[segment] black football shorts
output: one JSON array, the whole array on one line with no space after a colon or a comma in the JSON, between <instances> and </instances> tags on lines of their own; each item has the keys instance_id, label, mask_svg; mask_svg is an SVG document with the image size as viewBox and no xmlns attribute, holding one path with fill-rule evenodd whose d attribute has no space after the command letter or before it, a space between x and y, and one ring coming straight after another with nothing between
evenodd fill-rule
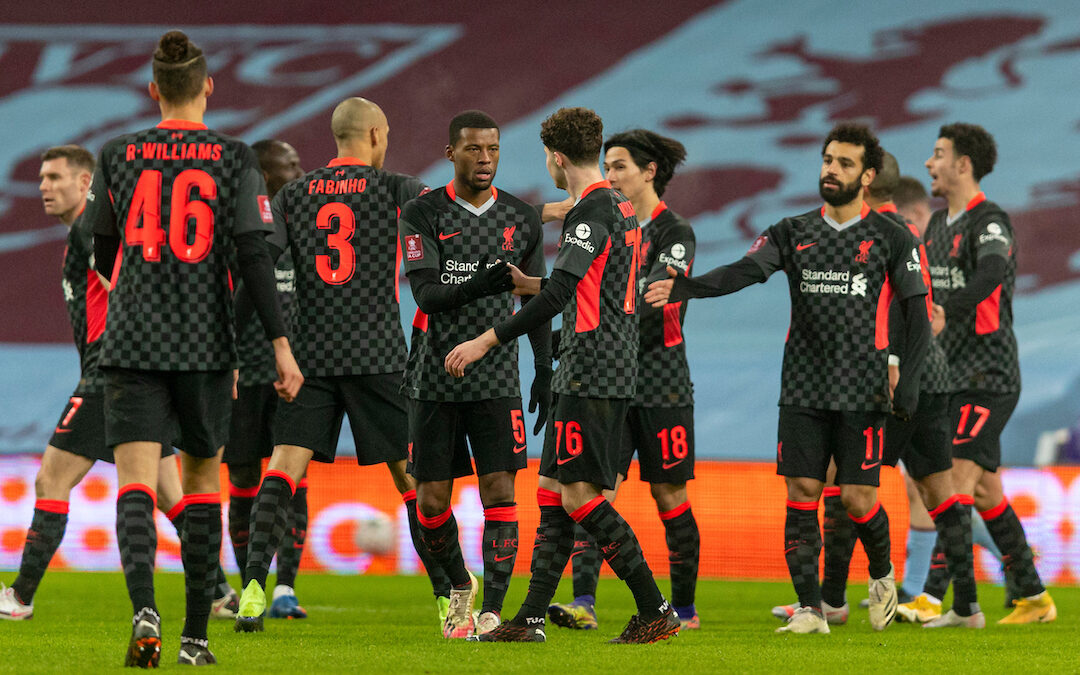
<instances>
[{"instance_id":1,"label":"black football shorts","mask_svg":"<svg viewBox=\"0 0 1080 675\"><path fill-rule=\"evenodd\" d=\"M885 434L885 414L877 412L860 412L836 411L788 406L780 406L778 430L777 473L787 477L809 477L824 482L830 458L835 458L837 469L836 484L841 485L848 484L878 486Z\"/></svg>"},{"instance_id":2,"label":"black football shorts","mask_svg":"<svg viewBox=\"0 0 1080 675\"><path fill-rule=\"evenodd\" d=\"M896 466L899 460L903 460L906 470L913 479L920 480L930 475L950 469L952 459L949 408L949 394L921 393L918 406L912 418L906 422L889 414L886 423L884 465Z\"/></svg>"},{"instance_id":3,"label":"black football shorts","mask_svg":"<svg viewBox=\"0 0 1080 675\"><path fill-rule=\"evenodd\" d=\"M682 484L694 477L694 417L693 406L677 407L649 407L633 406L628 410L626 427L623 433L619 467L619 473L627 478L632 458L636 451L639 461L640 480L655 484Z\"/></svg>"},{"instance_id":4,"label":"black football shorts","mask_svg":"<svg viewBox=\"0 0 1080 675\"><path fill-rule=\"evenodd\" d=\"M115 368L102 368L106 378L105 405L105 421L106 441L110 447L129 442L153 442L168 446L174 444L192 456L206 458L215 456L227 439L231 408L230 404L233 379L233 371L152 371Z\"/></svg>"},{"instance_id":5,"label":"black football shorts","mask_svg":"<svg viewBox=\"0 0 1080 675\"><path fill-rule=\"evenodd\" d=\"M419 481L443 481L473 474L473 462L470 458L470 447L475 461L475 473L480 476L503 471L515 472L527 466L526 431L520 397L508 397L469 402L445 402L408 399L409 432L409 471Z\"/></svg>"},{"instance_id":6,"label":"black football shorts","mask_svg":"<svg viewBox=\"0 0 1080 675\"><path fill-rule=\"evenodd\" d=\"M605 489L614 489L619 467L623 433L631 400L625 399L587 398L563 394L553 397L553 411L547 424L539 474L556 479L561 485L588 481Z\"/></svg>"},{"instance_id":7,"label":"black football shorts","mask_svg":"<svg viewBox=\"0 0 1080 675\"><path fill-rule=\"evenodd\" d=\"M104 394L81 394L77 391L70 398L62 413L49 443L53 447L93 460L99 460L114 463L113 450L106 442L105 429ZM171 446L163 446L168 447L171 454Z\"/></svg>"},{"instance_id":8,"label":"black football shorts","mask_svg":"<svg viewBox=\"0 0 1080 675\"><path fill-rule=\"evenodd\" d=\"M398 373L328 377L313 377L306 379L297 397L291 402L280 401L277 405L272 435L276 444L299 446L313 451L315 461L330 463L334 461L344 415L348 415L355 443L358 464L367 465L406 460L407 418L405 399L399 392L402 374Z\"/></svg>"},{"instance_id":9,"label":"black football shorts","mask_svg":"<svg viewBox=\"0 0 1080 675\"><path fill-rule=\"evenodd\" d=\"M1018 404L1019 392L1003 393L971 390L952 394L949 405L951 421L952 442L952 454L954 458L971 460L987 471L995 472L1000 467L1001 455L1000 435Z\"/></svg>"},{"instance_id":10,"label":"black football shorts","mask_svg":"<svg viewBox=\"0 0 1080 675\"><path fill-rule=\"evenodd\" d=\"M255 464L272 454L274 444L273 435L273 422L279 397L272 384L255 385L238 387L238 398L232 401L232 411L228 437L222 460L225 464L246 465Z\"/></svg>"}]
</instances>

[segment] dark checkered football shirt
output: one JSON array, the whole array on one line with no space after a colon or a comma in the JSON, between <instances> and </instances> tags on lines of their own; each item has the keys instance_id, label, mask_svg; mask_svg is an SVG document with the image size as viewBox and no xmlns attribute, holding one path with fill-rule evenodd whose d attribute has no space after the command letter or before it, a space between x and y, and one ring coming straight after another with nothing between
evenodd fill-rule
<instances>
[{"instance_id":1,"label":"dark checkered football shirt","mask_svg":"<svg viewBox=\"0 0 1080 675\"><path fill-rule=\"evenodd\" d=\"M636 395L639 330L635 312L638 301L637 269L639 262L641 230L629 201L604 180L586 189L577 203L566 215L558 244L559 249L552 269L566 271L579 279L574 295L563 310L560 340L560 360L553 379L552 392L582 397L632 399Z\"/></svg>"},{"instance_id":2,"label":"dark checkered football shirt","mask_svg":"<svg viewBox=\"0 0 1080 675\"><path fill-rule=\"evenodd\" d=\"M110 295L109 322L103 337L102 365L144 370L203 371L230 369L236 365L233 329L233 307L229 280L230 262L235 260L234 237L248 231L271 231L271 217L264 182L254 153L246 144L198 124L168 120L154 128L115 138L102 147L85 216L96 234L123 237L118 282Z\"/></svg>"},{"instance_id":3,"label":"dark checkered football shirt","mask_svg":"<svg viewBox=\"0 0 1080 675\"><path fill-rule=\"evenodd\" d=\"M401 372L405 368L407 349L400 319L398 276L400 253L397 242L397 222L400 208L427 189L418 179L370 167L353 158L338 158L283 187L273 199L275 230L271 242L291 252L295 273L296 308L292 349L304 375L323 377Z\"/></svg>"},{"instance_id":4,"label":"dark checkered football shirt","mask_svg":"<svg viewBox=\"0 0 1080 675\"><path fill-rule=\"evenodd\" d=\"M455 196L452 183L410 202L402 212L399 228L406 272L419 269L432 269L438 271L441 284L460 284L470 279L479 263L493 264L496 259L506 260L520 268L526 275L543 277L546 273L542 242L542 225L534 208L506 192L496 190L480 216L469 210L472 206ZM469 366L464 377L457 379L446 372L444 362L446 354L457 345L474 338L487 327L494 325L514 314L514 295L508 293L480 298L454 310L427 315L417 310L402 391L408 397L420 400L459 402L520 396L517 340L495 347L481 360Z\"/></svg>"},{"instance_id":5,"label":"dark checkered football shirt","mask_svg":"<svg viewBox=\"0 0 1080 675\"><path fill-rule=\"evenodd\" d=\"M935 211L925 232L935 301L943 306L955 290L963 288L975 272L979 261L987 255L1000 255L1007 259L1006 275L1001 285L977 307L975 314L965 317L946 317L946 327L939 337L948 359L951 377L951 391L980 390L1002 393L1019 392L1021 387L1017 342L1013 329L1012 300L1016 275L1016 241L1009 217L1000 207L980 193L953 224L947 223L947 210Z\"/></svg>"},{"instance_id":6,"label":"dark checkered football shirt","mask_svg":"<svg viewBox=\"0 0 1080 675\"><path fill-rule=\"evenodd\" d=\"M651 281L667 279L667 267L671 266L684 275L689 276L696 248L696 239L690 224L661 202L646 223L642 225L641 265L638 277L638 307L640 338L638 358L638 381L635 405L646 407L683 407L693 405L693 390L682 329L687 309L687 302L671 303L659 309L649 306L641 297Z\"/></svg>"},{"instance_id":7,"label":"dark checkered football shirt","mask_svg":"<svg viewBox=\"0 0 1080 675\"><path fill-rule=\"evenodd\" d=\"M101 342L100 337L105 327L108 308L108 294L93 268L93 253L92 234L84 218L80 215L71 226L68 235L63 264L62 289L73 333L74 342L79 354L81 370L81 376L76 392L82 394L101 394L104 390L104 378L99 368Z\"/></svg>"},{"instance_id":8,"label":"dark checkered football shirt","mask_svg":"<svg viewBox=\"0 0 1080 675\"><path fill-rule=\"evenodd\" d=\"M887 374L889 306L893 297L902 299L926 294L917 244L910 233L864 205L861 220L838 231L824 219L824 208L780 221L756 240L748 255L761 267L766 277L781 269L787 274L791 299L791 323L783 357L780 404L826 410L887 412L891 410Z\"/></svg>"},{"instance_id":9,"label":"dark checkered football shirt","mask_svg":"<svg viewBox=\"0 0 1080 675\"><path fill-rule=\"evenodd\" d=\"M238 386L244 387L268 384L277 380L276 364L273 347L258 317L253 315L248 324L241 329L237 337L237 349L240 366ZM293 319L295 288L295 274L290 254L286 251L276 263L275 273L278 295L286 328L293 334Z\"/></svg>"},{"instance_id":10,"label":"dark checkered football shirt","mask_svg":"<svg viewBox=\"0 0 1080 675\"><path fill-rule=\"evenodd\" d=\"M919 390L925 393L946 393L950 391L950 384L948 364L944 351L938 338L931 336L925 359L925 363ZM909 231L919 244L921 268L924 284L929 289L931 285L931 278L929 270L929 261L925 247L919 237L916 226L907 222L896 211L881 213ZM935 299L931 290L926 299L928 318L932 318L932 309ZM901 338L903 331L898 326L890 325L894 330L894 337ZM895 306L892 319L902 319L902 314ZM894 300L894 306L898 302Z\"/></svg>"}]
</instances>

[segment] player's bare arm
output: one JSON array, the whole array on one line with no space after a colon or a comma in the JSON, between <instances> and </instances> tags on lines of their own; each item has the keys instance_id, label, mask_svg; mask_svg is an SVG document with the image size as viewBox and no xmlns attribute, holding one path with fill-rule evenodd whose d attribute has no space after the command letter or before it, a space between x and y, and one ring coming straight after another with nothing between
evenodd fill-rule
<instances>
[{"instance_id":1,"label":"player's bare arm","mask_svg":"<svg viewBox=\"0 0 1080 675\"><path fill-rule=\"evenodd\" d=\"M512 291L514 295L523 296L530 296L539 294L541 286L541 277L537 277L525 275L519 268L512 264L507 264L514 287Z\"/></svg>"},{"instance_id":2,"label":"player's bare arm","mask_svg":"<svg viewBox=\"0 0 1080 675\"><path fill-rule=\"evenodd\" d=\"M294 400L304 381L304 378L295 360L287 337L281 336L272 341L275 357L275 363L278 374L278 379L274 384L275 389L280 397L288 402Z\"/></svg>"},{"instance_id":3,"label":"player's bare arm","mask_svg":"<svg viewBox=\"0 0 1080 675\"><path fill-rule=\"evenodd\" d=\"M674 284L674 279L679 276L679 272L671 266L667 266L668 279L660 280L651 283L644 297L645 301L653 307L658 308L664 306L669 300Z\"/></svg>"},{"instance_id":4,"label":"player's bare arm","mask_svg":"<svg viewBox=\"0 0 1080 675\"><path fill-rule=\"evenodd\" d=\"M478 337L457 346L448 354L444 361L447 372L456 377L463 377L466 366L479 360L492 348L499 343L494 329L489 329Z\"/></svg>"}]
</instances>

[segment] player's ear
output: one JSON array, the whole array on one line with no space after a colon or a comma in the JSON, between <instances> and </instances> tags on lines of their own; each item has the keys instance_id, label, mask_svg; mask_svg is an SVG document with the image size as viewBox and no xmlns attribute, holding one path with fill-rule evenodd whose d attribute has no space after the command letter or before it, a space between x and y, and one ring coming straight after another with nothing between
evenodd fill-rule
<instances>
[{"instance_id":1,"label":"player's ear","mask_svg":"<svg viewBox=\"0 0 1080 675\"><path fill-rule=\"evenodd\" d=\"M451 145L447 145L445 149L445 156L449 161L453 162L453 148Z\"/></svg>"},{"instance_id":2,"label":"player's ear","mask_svg":"<svg viewBox=\"0 0 1080 675\"><path fill-rule=\"evenodd\" d=\"M644 179L648 182L654 180L657 172L657 163L654 161L650 161L647 166L644 172Z\"/></svg>"},{"instance_id":3,"label":"player's ear","mask_svg":"<svg viewBox=\"0 0 1080 675\"><path fill-rule=\"evenodd\" d=\"M873 181L876 176L876 171L872 168L867 168L863 173L861 178L861 182L864 187L869 187Z\"/></svg>"},{"instance_id":4,"label":"player's ear","mask_svg":"<svg viewBox=\"0 0 1080 675\"><path fill-rule=\"evenodd\" d=\"M205 97L209 97L213 94L214 88L214 81L212 77L208 76L204 85L203 93Z\"/></svg>"},{"instance_id":5,"label":"player's ear","mask_svg":"<svg viewBox=\"0 0 1080 675\"><path fill-rule=\"evenodd\" d=\"M159 90L155 82L151 81L148 86L148 92L151 99L156 102L160 102L161 99Z\"/></svg>"},{"instance_id":6,"label":"player's ear","mask_svg":"<svg viewBox=\"0 0 1080 675\"><path fill-rule=\"evenodd\" d=\"M85 194L89 189L90 185L92 181L92 173L84 171L79 174L79 182L80 190Z\"/></svg>"}]
</instances>

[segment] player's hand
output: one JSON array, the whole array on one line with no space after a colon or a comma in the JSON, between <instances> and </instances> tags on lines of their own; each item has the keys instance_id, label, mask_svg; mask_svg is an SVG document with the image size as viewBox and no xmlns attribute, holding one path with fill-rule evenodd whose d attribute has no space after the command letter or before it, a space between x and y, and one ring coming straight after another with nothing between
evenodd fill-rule
<instances>
[{"instance_id":1,"label":"player's hand","mask_svg":"<svg viewBox=\"0 0 1080 675\"><path fill-rule=\"evenodd\" d=\"M508 262L497 259L493 265L489 266L486 257L478 262L476 272L462 286L469 297L474 299L494 295L513 290L514 284Z\"/></svg>"},{"instance_id":2,"label":"player's hand","mask_svg":"<svg viewBox=\"0 0 1080 675\"><path fill-rule=\"evenodd\" d=\"M897 385L892 402L892 413L896 418L906 422L910 420L918 404L918 392L910 393L906 390L911 388L907 387L902 388Z\"/></svg>"},{"instance_id":3,"label":"player's hand","mask_svg":"<svg viewBox=\"0 0 1080 675\"><path fill-rule=\"evenodd\" d=\"M669 279L652 282L649 286L644 296L644 300L652 306L658 308L664 306L669 300L674 284L674 278L679 276L679 272L671 266L667 266L667 271Z\"/></svg>"},{"instance_id":4,"label":"player's hand","mask_svg":"<svg viewBox=\"0 0 1080 675\"><path fill-rule=\"evenodd\" d=\"M493 329L490 329L478 337L458 345L444 358L444 369L454 377L463 377L467 366L481 359L498 342Z\"/></svg>"},{"instance_id":5,"label":"player's hand","mask_svg":"<svg viewBox=\"0 0 1080 675\"><path fill-rule=\"evenodd\" d=\"M551 337L551 351L553 360L560 360L561 340L561 329L553 329Z\"/></svg>"},{"instance_id":6,"label":"player's hand","mask_svg":"<svg viewBox=\"0 0 1080 675\"><path fill-rule=\"evenodd\" d=\"M529 412L533 413L540 409L533 431L534 436L539 434L547 420L552 399L551 390L551 384L553 372L551 366L537 366L530 392Z\"/></svg>"},{"instance_id":7,"label":"player's hand","mask_svg":"<svg viewBox=\"0 0 1080 675\"><path fill-rule=\"evenodd\" d=\"M513 294L520 296L531 296L540 293L540 278L526 275L518 268L512 264L507 264L513 284Z\"/></svg>"},{"instance_id":8,"label":"player's hand","mask_svg":"<svg viewBox=\"0 0 1080 675\"><path fill-rule=\"evenodd\" d=\"M945 312L944 307L934 303L932 311L931 327L933 336L937 336L944 330L946 321Z\"/></svg>"},{"instance_id":9,"label":"player's hand","mask_svg":"<svg viewBox=\"0 0 1080 675\"><path fill-rule=\"evenodd\" d=\"M291 403L295 398L304 382L304 378L296 362L286 337L279 337L273 341L275 356L275 363L279 379L274 383L274 387L280 398Z\"/></svg>"},{"instance_id":10,"label":"player's hand","mask_svg":"<svg viewBox=\"0 0 1080 675\"><path fill-rule=\"evenodd\" d=\"M895 399L895 390L900 377L899 370L899 366L890 364L888 367L888 377L890 401Z\"/></svg>"},{"instance_id":11,"label":"player's hand","mask_svg":"<svg viewBox=\"0 0 1080 675\"><path fill-rule=\"evenodd\" d=\"M238 399L238 384L239 370L234 368L233 373L232 396L233 401Z\"/></svg>"}]
</instances>

